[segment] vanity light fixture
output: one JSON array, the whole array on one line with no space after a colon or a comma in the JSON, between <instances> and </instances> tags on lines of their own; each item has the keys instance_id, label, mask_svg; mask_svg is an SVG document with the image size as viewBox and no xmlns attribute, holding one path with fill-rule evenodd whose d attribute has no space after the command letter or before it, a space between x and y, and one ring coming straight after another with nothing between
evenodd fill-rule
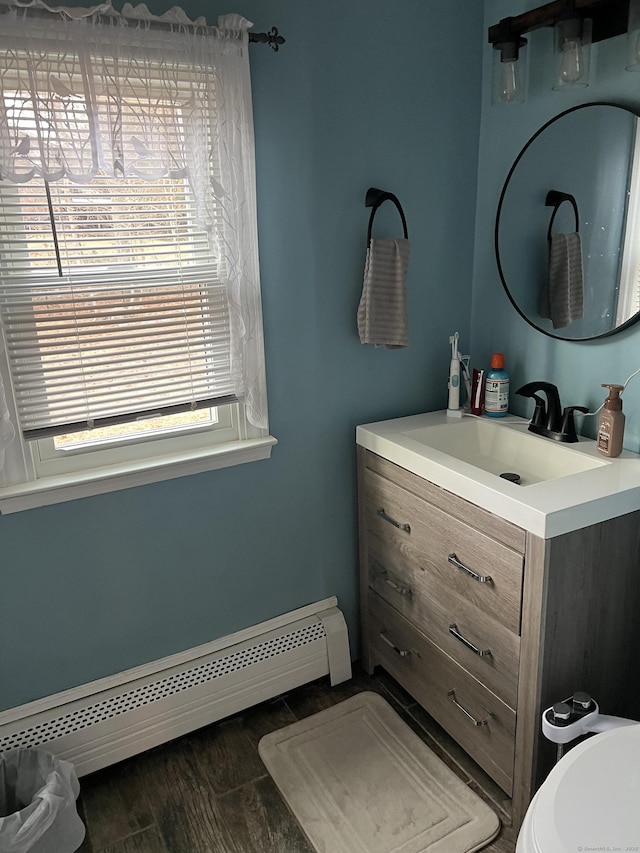
<instances>
[{"instance_id":1,"label":"vanity light fixture","mask_svg":"<svg viewBox=\"0 0 640 853\"><path fill-rule=\"evenodd\" d=\"M526 43L524 34L545 27L554 28L556 71L553 88L557 90L588 86L591 43L628 33L633 25L636 32L635 58L629 61L640 71L640 0L556 0L520 15L503 19L488 30L488 41L495 48L493 99L495 103L515 103L523 101L526 84L526 71L522 48ZM496 71L496 66L502 66L502 71Z\"/></svg>"}]
</instances>

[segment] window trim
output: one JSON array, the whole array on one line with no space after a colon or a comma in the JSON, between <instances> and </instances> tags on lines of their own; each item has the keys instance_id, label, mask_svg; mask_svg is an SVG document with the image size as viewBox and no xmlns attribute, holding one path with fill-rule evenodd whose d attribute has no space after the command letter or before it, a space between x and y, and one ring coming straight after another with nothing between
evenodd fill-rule
<instances>
[{"instance_id":1,"label":"window trim","mask_svg":"<svg viewBox=\"0 0 640 853\"><path fill-rule=\"evenodd\" d=\"M150 456L48 476L38 476L33 461L33 450L17 429L15 439L5 450L5 466L0 472L0 514L4 515L182 477L270 458L272 447L279 442L267 430L252 426L246 417L242 403L238 405L237 431L235 439L210 444L206 447L178 447ZM17 421L6 356L3 350L0 330L0 379L4 383L11 422L15 425ZM177 442L189 437L184 434L174 437Z\"/></svg>"},{"instance_id":2,"label":"window trim","mask_svg":"<svg viewBox=\"0 0 640 853\"><path fill-rule=\"evenodd\" d=\"M269 458L271 454L271 447L278 443L272 435L264 434L213 445L206 450L183 450L131 462L121 463L65 474L41 478L22 483L0 487L0 513L4 515L20 511L59 503L214 470ZM13 442L22 442L17 435Z\"/></svg>"}]
</instances>

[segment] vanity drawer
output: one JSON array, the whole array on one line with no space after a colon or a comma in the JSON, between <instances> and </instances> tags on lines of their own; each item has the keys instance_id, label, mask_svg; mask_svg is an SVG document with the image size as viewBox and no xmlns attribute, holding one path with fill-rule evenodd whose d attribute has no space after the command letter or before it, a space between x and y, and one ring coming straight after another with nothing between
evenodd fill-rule
<instances>
[{"instance_id":1,"label":"vanity drawer","mask_svg":"<svg viewBox=\"0 0 640 853\"><path fill-rule=\"evenodd\" d=\"M516 708L520 637L460 596L448 590L444 596L432 576L413 565L394 573L370 556L369 561L369 586L383 599L399 611L427 637L512 708Z\"/></svg>"},{"instance_id":2,"label":"vanity drawer","mask_svg":"<svg viewBox=\"0 0 640 853\"><path fill-rule=\"evenodd\" d=\"M364 467L387 480L395 483L417 497L438 507L454 517L462 519L470 526L480 530L512 549L524 555L526 544L526 534L523 529L484 509L385 459L370 451L364 451Z\"/></svg>"},{"instance_id":3,"label":"vanity drawer","mask_svg":"<svg viewBox=\"0 0 640 853\"><path fill-rule=\"evenodd\" d=\"M521 590L524 558L522 554L395 484L368 469L365 473L365 518L369 534L368 553L390 571L401 574L414 567L428 575L430 588L440 590L440 598L450 591L489 613L515 635L520 633Z\"/></svg>"},{"instance_id":4,"label":"vanity drawer","mask_svg":"<svg viewBox=\"0 0 640 853\"><path fill-rule=\"evenodd\" d=\"M515 738L515 713L441 650L418 632L398 613L391 608L374 593L369 592L370 640L374 662L382 665L451 735L483 768L510 797L512 793Z\"/></svg>"}]
</instances>

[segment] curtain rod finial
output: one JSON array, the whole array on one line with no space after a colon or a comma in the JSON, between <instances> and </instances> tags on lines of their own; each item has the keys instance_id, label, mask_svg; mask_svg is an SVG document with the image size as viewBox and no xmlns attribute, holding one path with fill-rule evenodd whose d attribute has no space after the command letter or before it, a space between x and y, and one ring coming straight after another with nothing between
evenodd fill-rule
<instances>
[{"instance_id":1,"label":"curtain rod finial","mask_svg":"<svg viewBox=\"0 0 640 853\"><path fill-rule=\"evenodd\" d=\"M285 43L285 38L280 35L278 30L274 25L268 33L249 33L249 43L265 43L270 45L272 49L276 52L279 50L279 46Z\"/></svg>"}]
</instances>

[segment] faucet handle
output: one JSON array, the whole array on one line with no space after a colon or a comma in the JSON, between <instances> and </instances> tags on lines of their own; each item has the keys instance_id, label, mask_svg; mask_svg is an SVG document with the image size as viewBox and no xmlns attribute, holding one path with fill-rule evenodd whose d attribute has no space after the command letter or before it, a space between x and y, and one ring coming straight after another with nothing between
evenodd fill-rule
<instances>
[{"instance_id":1,"label":"faucet handle","mask_svg":"<svg viewBox=\"0 0 640 853\"><path fill-rule=\"evenodd\" d=\"M545 390L539 386L545 383L529 383L516 390L516 394L530 398L535 401L535 408L528 427L529 431L539 434L546 434L547 412L547 408L545 400L535 392L541 390Z\"/></svg>"},{"instance_id":2,"label":"faucet handle","mask_svg":"<svg viewBox=\"0 0 640 853\"><path fill-rule=\"evenodd\" d=\"M543 427L545 426L547 414L545 400L541 397L534 393L530 396L535 400L535 408L530 423L534 426L539 426Z\"/></svg>"},{"instance_id":3,"label":"faucet handle","mask_svg":"<svg viewBox=\"0 0 640 853\"><path fill-rule=\"evenodd\" d=\"M562 425L559 440L564 442L571 443L579 441L576 434L573 411L578 411L585 414L588 413L589 409L583 406L568 406L563 411Z\"/></svg>"}]
</instances>

